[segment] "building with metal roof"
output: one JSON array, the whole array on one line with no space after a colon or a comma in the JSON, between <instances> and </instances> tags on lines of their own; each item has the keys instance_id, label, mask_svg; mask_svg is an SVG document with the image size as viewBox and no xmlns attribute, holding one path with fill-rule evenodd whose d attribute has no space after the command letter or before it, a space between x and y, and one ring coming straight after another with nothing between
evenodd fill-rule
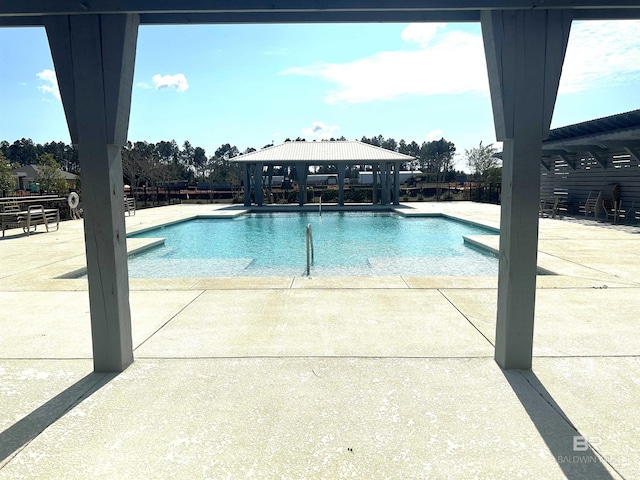
<instances>
[{"instance_id":1,"label":"building with metal roof","mask_svg":"<svg viewBox=\"0 0 640 480\"><path fill-rule=\"evenodd\" d=\"M640 110L635 110L562 127L550 131L548 139L543 141L541 163L541 198L556 196L564 198L570 211L578 211L580 205L584 204L590 192L604 191L608 185L615 184L619 186L620 196L618 200L623 208L640 207Z\"/></svg>"},{"instance_id":2,"label":"building with metal roof","mask_svg":"<svg viewBox=\"0 0 640 480\"><path fill-rule=\"evenodd\" d=\"M414 157L358 141L324 141L320 142L290 141L236 157L233 161L243 166L244 197L244 206L250 206L252 190L256 204L263 205L263 193L262 188L264 176L272 177L274 167L291 165L295 166L299 191L299 206L306 204L306 190L309 167L334 165L338 176L339 205L344 205L344 188L346 168L350 165L371 166L373 173L373 203L377 203L377 185L379 180L381 190L380 201L382 205L399 204L399 190L400 180L399 175L402 164L414 161Z\"/></svg>"}]
</instances>

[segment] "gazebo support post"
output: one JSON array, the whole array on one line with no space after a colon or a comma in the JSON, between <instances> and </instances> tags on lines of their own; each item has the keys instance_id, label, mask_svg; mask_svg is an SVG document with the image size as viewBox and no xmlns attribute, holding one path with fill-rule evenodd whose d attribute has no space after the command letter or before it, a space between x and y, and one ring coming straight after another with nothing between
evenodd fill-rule
<instances>
[{"instance_id":1,"label":"gazebo support post","mask_svg":"<svg viewBox=\"0 0 640 480\"><path fill-rule=\"evenodd\" d=\"M267 167L267 184L268 198L267 200L269 203L273 203L273 190L272 186L273 182L273 177L274 165L270 163Z\"/></svg>"},{"instance_id":2,"label":"gazebo support post","mask_svg":"<svg viewBox=\"0 0 640 480\"><path fill-rule=\"evenodd\" d=\"M397 206L399 205L400 187L400 165L397 161L393 165L394 168L393 173L393 204Z\"/></svg>"},{"instance_id":3,"label":"gazebo support post","mask_svg":"<svg viewBox=\"0 0 640 480\"><path fill-rule=\"evenodd\" d=\"M343 164L337 164L336 166L337 168L339 197L338 202L340 206L344 206L345 202L344 187L344 182L347 165Z\"/></svg>"},{"instance_id":4,"label":"gazebo support post","mask_svg":"<svg viewBox=\"0 0 640 480\"><path fill-rule=\"evenodd\" d=\"M377 194L377 186L378 182L377 175L378 168L379 168L377 163L373 163L372 166L372 205L376 205L378 201Z\"/></svg>"},{"instance_id":5,"label":"gazebo support post","mask_svg":"<svg viewBox=\"0 0 640 480\"><path fill-rule=\"evenodd\" d=\"M255 201L258 206L263 206L263 187L262 183L263 179L263 163L255 163L254 174L254 181Z\"/></svg>"},{"instance_id":6,"label":"gazebo support post","mask_svg":"<svg viewBox=\"0 0 640 480\"><path fill-rule=\"evenodd\" d=\"M243 176L244 198L244 207L251 207L251 182L252 180L250 170L250 163L243 163Z\"/></svg>"},{"instance_id":7,"label":"gazebo support post","mask_svg":"<svg viewBox=\"0 0 640 480\"><path fill-rule=\"evenodd\" d=\"M307 188L307 173L308 167L306 163L302 162L296 162L296 169L297 177L299 192L299 206L304 206L306 202Z\"/></svg>"},{"instance_id":8,"label":"gazebo support post","mask_svg":"<svg viewBox=\"0 0 640 480\"><path fill-rule=\"evenodd\" d=\"M382 162L381 165L380 175L381 193L381 202L380 200L381 205L388 205L389 200L388 197L388 186L387 182L388 180L387 169L388 167L387 162Z\"/></svg>"}]
</instances>

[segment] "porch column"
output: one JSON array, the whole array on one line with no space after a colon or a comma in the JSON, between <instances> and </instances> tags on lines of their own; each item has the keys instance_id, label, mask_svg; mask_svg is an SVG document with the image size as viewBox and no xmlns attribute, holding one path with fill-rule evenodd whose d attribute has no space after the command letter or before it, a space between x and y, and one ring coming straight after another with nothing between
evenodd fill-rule
<instances>
[{"instance_id":1,"label":"porch column","mask_svg":"<svg viewBox=\"0 0 640 480\"><path fill-rule=\"evenodd\" d=\"M302 162L297 162L296 167L297 179L299 191L299 206L303 206L307 200L306 196L307 194L307 172L308 168L307 164Z\"/></svg>"},{"instance_id":2,"label":"porch column","mask_svg":"<svg viewBox=\"0 0 640 480\"><path fill-rule=\"evenodd\" d=\"M562 10L482 11L481 20L497 139L504 142L497 317L495 359L500 366L506 369L530 369L532 364L533 332L534 325L540 176L540 162L543 140L548 134L571 24L571 12Z\"/></svg>"},{"instance_id":3,"label":"porch column","mask_svg":"<svg viewBox=\"0 0 640 480\"><path fill-rule=\"evenodd\" d=\"M340 163L336 165L337 169L338 180L339 196L339 200L338 202L340 206L344 206L344 182L346 170L346 165Z\"/></svg>"},{"instance_id":4,"label":"porch column","mask_svg":"<svg viewBox=\"0 0 640 480\"><path fill-rule=\"evenodd\" d=\"M98 372L122 372L133 360L130 313L121 147L126 143L127 137L139 18L137 14L119 14L107 15L87 14L83 15L45 17L44 21L48 37L72 142L78 145L79 157L82 173L85 242L92 335L94 370Z\"/></svg>"},{"instance_id":5,"label":"porch column","mask_svg":"<svg viewBox=\"0 0 640 480\"><path fill-rule=\"evenodd\" d=\"M263 163L256 163L254 170L254 181L255 201L258 206L263 206L263 188L262 184L263 170Z\"/></svg>"},{"instance_id":6,"label":"porch column","mask_svg":"<svg viewBox=\"0 0 640 480\"><path fill-rule=\"evenodd\" d=\"M243 163L243 174L244 196L244 207L251 207L251 178L250 167L249 163Z\"/></svg>"}]
</instances>

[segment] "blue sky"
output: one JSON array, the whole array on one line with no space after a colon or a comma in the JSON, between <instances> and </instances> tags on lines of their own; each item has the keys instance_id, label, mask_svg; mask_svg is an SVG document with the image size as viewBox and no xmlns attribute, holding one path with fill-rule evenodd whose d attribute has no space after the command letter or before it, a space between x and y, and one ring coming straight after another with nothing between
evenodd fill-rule
<instances>
[{"instance_id":1,"label":"blue sky","mask_svg":"<svg viewBox=\"0 0 640 480\"><path fill-rule=\"evenodd\" d=\"M233 143L241 150L301 136L308 140L345 136L348 140L377 135L421 143L443 137L455 143L459 153L458 168L464 167L463 150L495 141L485 61L479 24L323 24L311 25L140 26L129 134L130 141L188 140L195 146L202 146L210 156L221 143ZM577 22L573 24L552 126L556 127L640 108L640 21L621 21L617 22ZM0 28L0 140L13 141L26 136L39 143L55 140L70 142L44 28Z\"/></svg>"}]
</instances>

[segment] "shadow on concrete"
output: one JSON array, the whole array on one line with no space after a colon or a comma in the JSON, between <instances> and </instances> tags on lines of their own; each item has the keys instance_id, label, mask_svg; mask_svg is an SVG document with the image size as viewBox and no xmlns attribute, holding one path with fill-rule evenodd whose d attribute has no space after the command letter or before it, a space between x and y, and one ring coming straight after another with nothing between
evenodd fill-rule
<instances>
[{"instance_id":1,"label":"shadow on concrete","mask_svg":"<svg viewBox=\"0 0 640 480\"><path fill-rule=\"evenodd\" d=\"M597 454L592 444L575 427L533 372L529 371L503 370L503 373L567 479L594 480L605 480L614 478L605 467L602 462L602 457Z\"/></svg>"},{"instance_id":2,"label":"shadow on concrete","mask_svg":"<svg viewBox=\"0 0 640 480\"><path fill-rule=\"evenodd\" d=\"M118 375L116 373L91 373L81 379L5 430L0 433L0 468L7 459L12 457L47 428L73 408L81 403Z\"/></svg>"}]
</instances>

